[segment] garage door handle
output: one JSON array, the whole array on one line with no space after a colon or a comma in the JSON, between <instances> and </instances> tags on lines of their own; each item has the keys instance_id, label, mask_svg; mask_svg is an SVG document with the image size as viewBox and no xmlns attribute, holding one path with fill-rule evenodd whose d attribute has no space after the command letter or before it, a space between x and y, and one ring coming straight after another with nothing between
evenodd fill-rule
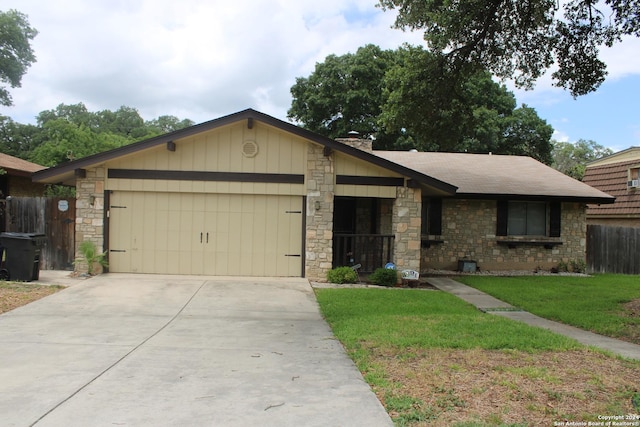
<instances>
[{"instance_id":1,"label":"garage door handle","mask_svg":"<svg viewBox=\"0 0 640 427\"><path fill-rule=\"evenodd\" d=\"M301 257L301 255L299 254L285 254L285 256L290 257Z\"/></svg>"},{"instance_id":2,"label":"garage door handle","mask_svg":"<svg viewBox=\"0 0 640 427\"><path fill-rule=\"evenodd\" d=\"M203 243L203 234L201 231L200 236L200 242Z\"/></svg>"},{"instance_id":3,"label":"garage door handle","mask_svg":"<svg viewBox=\"0 0 640 427\"><path fill-rule=\"evenodd\" d=\"M209 234L207 231L206 236L206 242L208 245L209 241Z\"/></svg>"}]
</instances>

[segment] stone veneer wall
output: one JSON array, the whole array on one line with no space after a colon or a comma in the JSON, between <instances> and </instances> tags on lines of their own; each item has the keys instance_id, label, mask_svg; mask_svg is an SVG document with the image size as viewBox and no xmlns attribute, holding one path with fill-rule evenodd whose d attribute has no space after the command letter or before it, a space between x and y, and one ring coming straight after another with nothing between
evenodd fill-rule
<instances>
[{"instance_id":1,"label":"stone veneer wall","mask_svg":"<svg viewBox=\"0 0 640 427\"><path fill-rule=\"evenodd\" d=\"M371 139L351 138L336 138L336 141L346 144L364 151L373 152L372 143L373 142Z\"/></svg>"},{"instance_id":2,"label":"stone veneer wall","mask_svg":"<svg viewBox=\"0 0 640 427\"><path fill-rule=\"evenodd\" d=\"M79 258L78 248L80 243L86 240L90 240L95 243L98 251L103 251L104 239L104 184L105 172L104 168L86 169L86 178L78 178L76 186L76 253L76 258ZM81 261L75 264L75 271L82 273L87 272L87 264ZM90 204L91 197L95 198L93 204Z\"/></svg>"},{"instance_id":3,"label":"stone veneer wall","mask_svg":"<svg viewBox=\"0 0 640 427\"><path fill-rule=\"evenodd\" d=\"M563 243L550 249L540 246L524 245L511 249L506 246L497 244L496 229L496 200L475 200L449 199L443 201L442 222L442 236L429 236L434 240L443 240L444 243L432 243L430 248L422 248L422 270L433 269L457 270L459 260L466 259L476 261L478 266L482 270L533 270L538 268L549 269L556 266L560 261L585 260L586 242L586 206L578 203L563 203L561 214L561 236L550 240L559 240Z\"/></svg>"},{"instance_id":4,"label":"stone veneer wall","mask_svg":"<svg viewBox=\"0 0 640 427\"><path fill-rule=\"evenodd\" d=\"M306 177L307 189L306 228L305 277L311 280L326 280L326 273L332 268L334 193L334 164L331 156L327 157L323 155L323 147L308 143L307 173Z\"/></svg>"},{"instance_id":5,"label":"stone veneer wall","mask_svg":"<svg viewBox=\"0 0 640 427\"><path fill-rule=\"evenodd\" d=\"M399 270L408 269L420 271L421 259L421 190L405 187L397 187L396 199L393 208L393 216L392 227L395 234L394 254L395 264Z\"/></svg>"}]
</instances>

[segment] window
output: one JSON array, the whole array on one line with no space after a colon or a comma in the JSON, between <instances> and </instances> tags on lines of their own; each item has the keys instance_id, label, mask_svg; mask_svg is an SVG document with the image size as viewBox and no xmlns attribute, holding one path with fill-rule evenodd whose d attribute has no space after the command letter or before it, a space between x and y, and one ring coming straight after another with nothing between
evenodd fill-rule
<instances>
[{"instance_id":1,"label":"window","mask_svg":"<svg viewBox=\"0 0 640 427\"><path fill-rule=\"evenodd\" d=\"M442 198L422 198L422 211L421 234L422 236L437 235L442 235Z\"/></svg>"},{"instance_id":2,"label":"window","mask_svg":"<svg viewBox=\"0 0 640 427\"><path fill-rule=\"evenodd\" d=\"M561 227L561 206L560 202L554 202L506 201L497 201L497 227L496 234L499 236L539 236L560 237Z\"/></svg>"},{"instance_id":3,"label":"window","mask_svg":"<svg viewBox=\"0 0 640 427\"><path fill-rule=\"evenodd\" d=\"M508 207L508 224L507 231L508 235L533 235L542 236L546 235L547 215L547 207L546 203L540 202L509 202Z\"/></svg>"}]
</instances>

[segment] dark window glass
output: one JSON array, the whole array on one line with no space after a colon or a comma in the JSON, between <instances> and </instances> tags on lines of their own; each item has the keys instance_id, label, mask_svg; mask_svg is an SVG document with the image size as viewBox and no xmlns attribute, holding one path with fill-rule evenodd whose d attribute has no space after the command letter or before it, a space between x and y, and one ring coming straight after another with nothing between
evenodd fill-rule
<instances>
[{"instance_id":1,"label":"dark window glass","mask_svg":"<svg viewBox=\"0 0 640 427\"><path fill-rule=\"evenodd\" d=\"M513 201L508 203L508 235L528 235L547 236L547 204L543 202L517 202Z\"/></svg>"}]
</instances>

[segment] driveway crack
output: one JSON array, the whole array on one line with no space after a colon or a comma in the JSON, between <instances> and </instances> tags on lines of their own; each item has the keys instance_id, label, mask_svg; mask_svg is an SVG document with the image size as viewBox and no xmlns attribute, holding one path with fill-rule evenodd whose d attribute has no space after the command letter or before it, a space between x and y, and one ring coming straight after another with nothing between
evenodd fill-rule
<instances>
[{"instance_id":1,"label":"driveway crack","mask_svg":"<svg viewBox=\"0 0 640 427\"><path fill-rule=\"evenodd\" d=\"M29 425L32 427L36 425L54 411L86 388L115 367L141 347L164 330L178 318L201 290L208 281L204 281L195 291L191 296L172 318L167 321L164 325L133 348L109 366L89 381L67 397L54 406L32 423Z\"/></svg>"}]
</instances>

